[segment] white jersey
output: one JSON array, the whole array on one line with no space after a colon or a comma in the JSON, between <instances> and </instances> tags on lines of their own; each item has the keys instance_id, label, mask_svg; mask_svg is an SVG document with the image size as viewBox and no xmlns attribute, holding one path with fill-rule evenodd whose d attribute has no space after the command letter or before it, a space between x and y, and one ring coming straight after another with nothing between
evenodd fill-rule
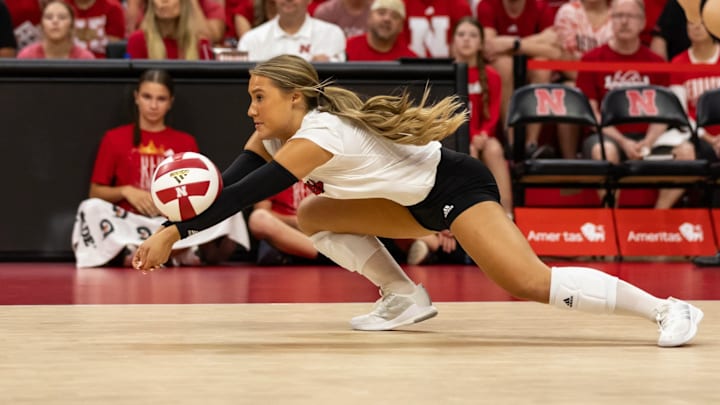
<instances>
[{"instance_id":1,"label":"white jersey","mask_svg":"<svg viewBox=\"0 0 720 405\"><path fill-rule=\"evenodd\" d=\"M304 117L300 129L290 139L306 139L335 155L329 161L313 170L305 180L314 183L322 182L324 193L328 198L347 199L385 198L406 206L417 204L427 196L434 185L437 167L440 160L440 143L436 141L420 146L398 144L369 132L352 124L347 120L332 114L313 110ZM280 140L265 140L263 145L272 156L281 147Z\"/></svg>"},{"instance_id":2,"label":"white jersey","mask_svg":"<svg viewBox=\"0 0 720 405\"><path fill-rule=\"evenodd\" d=\"M238 51L247 52L249 61L263 61L279 55L288 54L299 56L310 62L317 55L325 55L329 57L330 62L345 62L345 51L346 39L341 28L333 24L307 16L302 26L296 34L287 34L279 25L279 17L276 17L252 29L242 36L238 44Z\"/></svg>"}]
</instances>

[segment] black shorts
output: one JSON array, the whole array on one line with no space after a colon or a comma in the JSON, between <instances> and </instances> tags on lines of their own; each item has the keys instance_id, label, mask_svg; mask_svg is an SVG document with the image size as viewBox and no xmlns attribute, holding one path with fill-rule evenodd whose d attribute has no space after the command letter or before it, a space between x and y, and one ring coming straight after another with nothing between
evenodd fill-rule
<instances>
[{"instance_id":1,"label":"black shorts","mask_svg":"<svg viewBox=\"0 0 720 405\"><path fill-rule=\"evenodd\" d=\"M479 160L465 154L442 148L440 161L437 168L435 183L427 197L419 203L409 207L410 212L421 225L430 230L438 231L449 229L453 221L463 212L477 203L488 201L500 202L499 192L494 178L488 168Z\"/></svg>"}]
</instances>

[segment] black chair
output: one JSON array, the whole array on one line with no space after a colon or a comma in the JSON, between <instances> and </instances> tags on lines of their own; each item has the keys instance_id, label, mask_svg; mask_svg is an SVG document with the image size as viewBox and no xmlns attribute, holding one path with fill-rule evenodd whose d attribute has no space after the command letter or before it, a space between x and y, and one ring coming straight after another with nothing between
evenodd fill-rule
<instances>
[{"instance_id":1,"label":"black chair","mask_svg":"<svg viewBox=\"0 0 720 405\"><path fill-rule=\"evenodd\" d=\"M126 57L127 40L117 40L109 42L106 46L106 58L111 59L122 59Z\"/></svg>"},{"instance_id":2,"label":"black chair","mask_svg":"<svg viewBox=\"0 0 720 405\"><path fill-rule=\"evenodd\" d=\"M697 132L690 122L682 105L673 92L665 87L653 85L640 85L619 88L608 91L601 104L602 127L633 123L664 123L672 127L687 128L691 131L691 140L697 152L699 143ZM709 174L709 163L705 160L628 160L620 164L614 172L613 188L690 188L694 186L702 187Z\"/></svg>"},{"instance_id":3,"label":"black chair","mask_svg":"<svg viewBox=\"0 0 720 405\"><path fill-rule=\"evenodd\" d=\"M603 188L609 192L609 177L613 166L605 160L604 144L601 142L603 160L577 159L526 159L524 147L524 126L533 123L569 123L591 128L602 136L598 122L586 96L576 88L558 84L535 84L523 86L515 90L510 100L506 126L515 128L515 143L513 153L512 171L516 205L520 206L524 204L524 193L527 188ZM607 197L603 205L609 204L611 193L606 193Z\"/></svg>"},{"instance_id":4,"label":"black chair","mask_svg":"<svg viewBox=\"0 0 720 405\"><path fill-rule=\"evenodd\" d=\"M707 127L713 125L720 125L720 88L714 90L706 91L699 97L696 108L696 121L697 129ZM711 207L715 206L715 200L714 196L720 186L720 163L714 162L710 164L709 171L710 176L709 181L708 200ZM692 262L696 265L704 267L720 267L720 253L712 256L701 256L693 258Z\"/></svg>"},{"instance_id":5,"label":"black chair","mask_svg":"<svg viewBox=\"0 0 720 405\"><path fill-rule=\"evenodd\" d=\"M714 125L720 125L720 89L716 89L714 90L706 91L698 99L696 110L697 120L696 124L698 129ZM715 162L710 164L710 180L716 187L720 185L720 162Z\"/></svg>"}]
</instances>

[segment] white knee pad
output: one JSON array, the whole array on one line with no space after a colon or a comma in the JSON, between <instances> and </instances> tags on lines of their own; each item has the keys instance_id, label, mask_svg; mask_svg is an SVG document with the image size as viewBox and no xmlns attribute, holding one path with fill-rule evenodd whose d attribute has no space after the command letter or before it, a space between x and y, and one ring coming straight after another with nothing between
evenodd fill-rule
<instances>
[{"instance_id":1,"label":"white knee pad","mask_svg":"<svg viewBox=\"0 0 720 405\"><path fill-rule=\"evenodd\" d=\"M553 267L551 277L550 304L563 309L575 309L586 312L595 313L610 313L614 312L616 301L618 278L595 269L580 267Z\"/></svg>"},{"instance_id":2,"label":"white knee pad","mask_svg":"<svg viewBox=\"0 0 720 405\"><path fill-rule=\"evenodd\" d=\"M322 231L309 236L316 249L321 253L332 260L339 265L348 270L361 273L363 268L369 259L379 250L385 248L375 236L352 234L344 234L334 233L327 231Z\"/></svg>"}]
</instances>

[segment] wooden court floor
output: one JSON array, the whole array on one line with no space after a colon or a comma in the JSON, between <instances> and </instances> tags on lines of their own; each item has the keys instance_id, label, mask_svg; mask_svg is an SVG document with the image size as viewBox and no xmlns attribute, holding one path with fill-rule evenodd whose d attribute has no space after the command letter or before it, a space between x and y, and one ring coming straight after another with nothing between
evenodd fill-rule
<instances>
[{"instance_id":1,"label":"wooden court floor","mask_svg":"<svg viewBox=\"0 0 720 405\"><path fill-rule=\"evenodd\" d=\"M670 289L704 309L705 317L696 340L688 347L667 349L656 347L656 325L645 320L631 317L577 314L542 305L502 298L476 269L465 268L410 268L407 272L427 286L440 312L436 318L394 332L360 332L349 329L349 318L368 311L377 294L349 273L334 268L174 269L148 277L117 269L98 269L94 274L61 265L0 264L0 297L5 297L0 309L0 404L551 404L711 404L720 403L720 390L715 386L720 370L720 301L718 297L717 270L652 266L630 270L624 266L605 268L662 296ZM288 295L286 290L301 290L314 281L313 293ZM215 291L215 299L193 290L192 285ZM266 291L256 296L246 291L254 288ZM241 299L226 299L243 291ZM651 281L638 282L640 273ZM56 277L42 276L44 268ZM162 300L147 299L155 293ZM165 290L182 290L173 295Z\"/></svg>"}]
</instances>

